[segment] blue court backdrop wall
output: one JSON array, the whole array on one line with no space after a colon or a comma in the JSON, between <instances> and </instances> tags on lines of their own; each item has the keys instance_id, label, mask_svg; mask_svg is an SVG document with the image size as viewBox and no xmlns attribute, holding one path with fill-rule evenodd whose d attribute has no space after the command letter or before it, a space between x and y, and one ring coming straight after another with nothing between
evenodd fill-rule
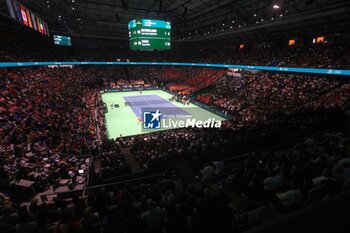
<instances>
[{"instance_id":1,"label":"blue court backdrop wall","mask_svg":"<svg viewBox=\"0 0 350 233\"><path fill-rule=\"evenodd\" d=\"M92 62L75 62L63 61L61 62L0 62L0 67L19 67L38 66L61 65L107 65L146 66L184 66L214 68L229 68L244 69L253 70L268 71L279 72L296 73L300 73L320 75L329 75L350 76L350 70L344 69L329 69L309 68L287 67L266 66L244 65L217 64L197 63L188 63L166 62Z\"/></svg>"}]
</instances>

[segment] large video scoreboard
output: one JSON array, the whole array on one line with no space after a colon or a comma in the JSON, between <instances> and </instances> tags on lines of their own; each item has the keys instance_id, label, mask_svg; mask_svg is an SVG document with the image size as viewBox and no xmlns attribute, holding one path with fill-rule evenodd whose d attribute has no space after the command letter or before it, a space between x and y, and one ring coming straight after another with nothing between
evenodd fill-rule
<instances>
[{"instance_id":1,"label":"large video scoreboard","mask_svg":"<svg viewBox=\"0 0 350 233\"><path fill-rule=\"evenodd\" d=\"M71 38L66 36L58 35L53 35L54 43L55 45L64 46L69 46L73 45L71 43Z\"/></svg>"},{"instance_id":2,"label":"large video scoreboard","mask_svg":"<svg viewBox=\"0 0 350 233\"><path fill-rule=\"evenodd\" d=\"M171 47L171 26L170 22L160 20L144 19L135 19L130 21L128 25L130 42L130 50L169 50Z\"/></svg>"}]
</instances>

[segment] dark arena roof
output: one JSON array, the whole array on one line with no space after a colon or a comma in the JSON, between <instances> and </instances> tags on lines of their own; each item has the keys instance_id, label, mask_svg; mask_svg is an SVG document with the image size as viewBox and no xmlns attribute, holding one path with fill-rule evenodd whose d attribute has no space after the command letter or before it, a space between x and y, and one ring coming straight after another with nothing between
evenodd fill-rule
<instances>
[{"instance_id":1,"label":"dark arena roof","mask_svg":"<svg viewBox=\"0 0 350 233\"><path fill-rule=\"evenodd\" d=\"M0 0L0 233L282 233L309 232L322 233L349 233L350 182L350 0L344 0L112 0Z\"/></svg>"},{"instance_id":2,"label":"dark arena roof","mask_svg":"<svg viewBox=\"0 0 350 233\"><path fill-rule=\"evenodd\" d=\"M208 0L145 0L141 1L131 0L122 0L118 1L110 0L83 1L78 0L40 0L36 1L18 1L23 3L30 9L42 16L49 24L52 31L67 33L78 36L115 38L127 40L128 34L127 23L134 18L144 18L168 20L173 24L173 40L202 40L223 37L230 37L251 34L269 34L273 36L279 33L306 33L324 31L343 31L349 28L349 3L345 0L229 0L222 1ZM1 12L7 12L6 0L1 0ZM279 5L278 9L273 8L273 5Z\"/></svg>"}]
</instances>

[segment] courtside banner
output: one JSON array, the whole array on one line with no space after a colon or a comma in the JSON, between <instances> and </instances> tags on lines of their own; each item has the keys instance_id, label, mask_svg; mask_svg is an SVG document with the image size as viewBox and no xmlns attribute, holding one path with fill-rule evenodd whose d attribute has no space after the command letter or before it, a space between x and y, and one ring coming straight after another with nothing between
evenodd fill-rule
<instances>
[{"instance_id":1,"label":"courtside banner","mask_svg":"<svg viewBox=\"0 0 350 233\"><path fill-rule=\"evenodd\" d=\"M117 65L140 66L188 66L195 67L218 68L231 68L253 70L267 71L278 72L316 74L331 75L350 76L350 70L338 69L327 69L309 68L287 67L264 66L246 65L213 64L201 63L188 63L166 62L93 62L95 61L87 62L74 62L64 61L62 62L0 62L0 67L18 67L37 66L60 65Z\"/></svg>"}]
</instances>

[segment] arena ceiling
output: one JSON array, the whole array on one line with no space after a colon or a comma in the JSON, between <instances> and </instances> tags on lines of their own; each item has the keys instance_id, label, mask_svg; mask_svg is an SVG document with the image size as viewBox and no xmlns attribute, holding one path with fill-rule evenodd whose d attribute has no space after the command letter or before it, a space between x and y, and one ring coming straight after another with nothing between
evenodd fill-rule
<instances>
[{"instance_id":1,"label":"arena ceiling","mask_svg":"<svg viewBox=\"0 0 350 233\"><path fill-rule=\"evenodd\" d=\"M31 1L17 0L43 17L48 23L51 31L79 36L96 37L107 37L123 39L128 39L127 23L132 19L137 18L164 19L172 22L173 38L177 40L194 40L227 36L249 31L270 30L297 30L301 27L311 29L314 25L333 28L342 27L347 28L350 20L349 0L39 0ZM0 11L8 14L6 0L1 0Z\"/></svg>"}]
</instances>

